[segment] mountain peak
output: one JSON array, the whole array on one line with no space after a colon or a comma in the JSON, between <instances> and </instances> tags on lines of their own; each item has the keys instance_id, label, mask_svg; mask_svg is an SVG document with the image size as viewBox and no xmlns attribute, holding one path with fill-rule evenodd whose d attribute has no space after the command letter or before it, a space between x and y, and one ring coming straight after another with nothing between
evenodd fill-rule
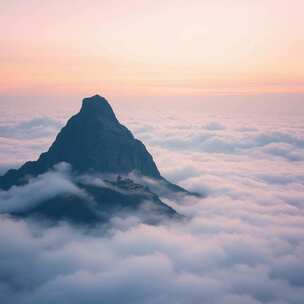
<instances>
[{"instance_id":1,"label":"mountain peak","mask_svg":"<svg viewBox=\"0 0 304 304\"><path fill-rule=\"evenodd\" d=\"M76 196L72 194L66 195L56 195L50 199L47 198L24 213L13 213L21 216L42 215L50 219L55 218L59 219L66 218L75 221L83 221L87 223L91 221L100 220L104 215L109 216L120 210L131 210L139 208L142 203L148 204L151 208L147 215L148 217L156 212L163 215L178 216L174 210L162 202L157 195L158 187L160 192L165 193L166 189L171 192L176 192L184 194L190 193L176 185L172 184L162 177L151 155L141 141L135 138L129 130L118 121L110 105L106 99L98 95L83 99L80 112L70 118L67 123L61 130L47 152L41 154L37 161L28 161L18 169L9 170L4 176L0 176L0 190L5 191L14 186L25 185L38 176L42 176L50 170L54 170L59 163L68 163L72 169L71 177L77 186L88 194L90 199ZM106 186L95 185L91 183L81 182L81 177L85 176L102 178L104 174L108 176L132 176L140 181L138 185L128 178L124 180L120 177L116 180L109 183L105 182ZM145 182L155 188L154 193L147 188ZM139 176L149 177L143 179Z\"/></svg>"},{"instance_id":2,"label":"mountain peak","mask_svg":"<svg viewBox=\"0 0 304 304\"><path fill-rule=\"evenodd\" d=\"M75 172L84 173L92 172L100 174L128 174L135 171L142 175L158 179L162 178L158 169L151 155L141 141L137 140L127 128L119 123L110 105L106 99L98 95L83 99L80 112L70 118L67 123L58 134L55 140L47 152L41 154L38 160L33 162L28 162L17 170L10 170L2 177L0 177L0 188L8 188L16 184L20 184L25 180L26 176L36 176L50 170L55 165L61 162L69 163Z\"/></svg>"},{"instance_id":3,"label":"mountain peak","mask_svg":"<svg viewBox=\"0 0 304 304\"><path fill-rule=\"evenodd\" d=\"M93 95L95 96L88 97L83 99L81 108L80 113L82 115L94 116L98 115L100 117L104 118L118 122L113 110L108 101L103 97L99 95Z\"/></svg>"},{"instance_id":4,"label":"mountain peak","mask_svg":"<svg viewBox=\"0 0 304 304\"><path fill-rule=\"evenodd\" d=\"M126 175L132 172L161 181L173 192L190 193L176 185L170 183L162 177L154 161L152 156L147 150L145 146L140 140L136 139L130 131L118 121L110 105L106 99L98 94L84 99L83 98L81 111L69 119L67 123L58 134L55 140L47 152L41 154L37 161L30 161L26 163L17 170L9 170L4 176L0 176L0 189L8 189L12 186L22 184L26 181L28 176L34 177L44 173L51 169L57 164L62 162L69 163L75 172L84 173L111 174L119 174Z\"/></svg>"}]
</instances>

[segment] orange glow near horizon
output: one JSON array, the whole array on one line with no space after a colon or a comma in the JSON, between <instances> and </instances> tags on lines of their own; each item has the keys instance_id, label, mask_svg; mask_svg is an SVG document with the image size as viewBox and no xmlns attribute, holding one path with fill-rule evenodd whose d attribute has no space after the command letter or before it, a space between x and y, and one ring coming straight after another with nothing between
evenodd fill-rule
<instances>
[{"instance_id":1,"label":"orange glow near horizon","mask_svg":"<svg viewBox=\"0 0 304 304\"><path fill-rule=\"evenodd\" d=\"M38 92L42 90L73 92L103 91L107 94L150 95L164 95L185 94L189 95L212 94L300 93L304 93L304 31L303 20L304 2L300 0L285 1L279 0L263 0L151 1L54 1L45 5L40 1L29 0L24 2L10 1L1 5L0 17L1 19L0 92Z\"/></svg>"}]
</instances>

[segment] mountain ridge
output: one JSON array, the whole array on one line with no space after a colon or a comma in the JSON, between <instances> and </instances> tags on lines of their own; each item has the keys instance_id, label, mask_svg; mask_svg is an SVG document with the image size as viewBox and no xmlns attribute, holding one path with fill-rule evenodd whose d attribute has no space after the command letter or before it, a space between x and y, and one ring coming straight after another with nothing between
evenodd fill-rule
<instances>
[{"instance_id":1,"label":"mountain ridge","mask_svg":"<svg viewBox=\"0 0 304 304\"><path fill-rule=\"evenodd\" d=\"M27 185L30 177L37 177L51 170L59 163L68 163L72 168L73 174L78 175L88 174L95 175L113 174L117 176L117 180L113 182L119 188L124 180L129 180L125 184L132 188L139 187L138 180L130 182L129 175L133 173L154 180L166 188L169 193L190 194L188 191L167 181L160 173L151 155L142 142L134 137L130 130L119 122L111 106L105 98L99 95L94 96L83 99L80 111L69 119L66 124L61 130L47 152L42 153L36 161L29 161L18 169L11 169L4 175L0 177L0 189L7 191L13 186ZM151 192L147 186L143 187L141 193L132 193L135 204L131 203L129 194L124 195L117 190L101 189L95 186L90 186L77 182L79 186L90 194L101 207L115 210L138 206L144 201L151 201L158 209L171 216L177 215L176 211L169 207L160 200L157 193ZM58 208L62 210L68 199L60 197L52 200L52 204L45 203L33 212L45 214L50 216L58 213ZM69 217L69 213L61 214L59 218ZM121 200L129 203L123 204L114 200ZM71 198L79 203L79 198ZM86 218L95 218L91 215ZM49 206L47 209L42 206ZM85 202L80 203L85 206ZM80 214L76 215L81 218Z\"/></svg>"},{"instance_id":2,"label":"mountain ridge","mask_svg":"<svg viewBox=\"0 0 304 304\"><path fill-rule=\"evenodd\" d=\"M72 116L58 134L55 140L47 152L42 153L37 161L30 161L26 163L18 169L9 170L0 180L0 188L8 189L13 184L22 184L24 175L34 175L41 174L52 168L57 163L62 162L66 162L72 165L73 169L80 172L88 171L102 173L111 173L124 174L129 173L134 170L146 176L158 179L162 178L151 155L146 149L142 142L135 138L127 128L119 123L110 105L105 98L95 94L93 97L83 99L82 106L78 114ZM101 150L103 155L99 155Z\"/></svg>"}]
</instances>

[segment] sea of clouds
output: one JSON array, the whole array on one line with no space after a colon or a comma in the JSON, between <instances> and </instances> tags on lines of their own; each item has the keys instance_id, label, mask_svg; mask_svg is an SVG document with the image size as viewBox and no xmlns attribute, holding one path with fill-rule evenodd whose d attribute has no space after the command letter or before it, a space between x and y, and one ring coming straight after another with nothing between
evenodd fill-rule
<instances>
[{"instance_id":1,"label":"sea of clouds","mask_svg":"<svg viewBox=\"0 0 304 304\"><path fill-rule=\"evenodd\" d=\"M122 120L146 145L166 178L190 190L200 192L205 198L186 197L181 200L162 199L190 219L185 222L165 222L156 226L144 224L134 215L113 218L108 230L98 227L89 230L64 223L51 227L32 221L15 220L2 214L0 219L0 303L51 303L138 303L161 304L165 303L252 304L303 304L304 295L304 123L291 116L274 117L257 115L222 114L202 115L155 114L151 115L121 113ZM44 116L31 114L19 116L2 115L0 122L0 167L3 174L8 167L15 167L27 160L37 158L40 152L45 151L66 119L60 115ZM39 203L43 196L61 192L77 192L68 171L58 168L32 181L28 187L16 187L7 192L0 192L2 213L7 208ZM44 189L42 194L38 189Z\"/></svg>"}]
</instances>

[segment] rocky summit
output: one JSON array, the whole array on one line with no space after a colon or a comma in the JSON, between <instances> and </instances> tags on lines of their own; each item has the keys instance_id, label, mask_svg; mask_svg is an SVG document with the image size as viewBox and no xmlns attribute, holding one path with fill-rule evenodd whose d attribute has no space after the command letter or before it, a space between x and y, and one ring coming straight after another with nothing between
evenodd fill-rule
<instances>
[{"instance_id":1,"label":"rocky summit","mask_svg":"<svg viewBox=\"0 0 304 304\"><path fill-rule=\"evenodd\" d=\"M38 178L51 171L60 163L68 163L72 172L70 178L74 184L86 194L81 196L73 194L59 194L39 202L34 205L11 213L16 216L29 216L33 215L50 219L66 219L78 222L93 222L107 219L118 212L130 211L150 214L158 214L171 217L178 215L174 210L162 202L158 196L159 192L166 193L191 194L182 188L171 183L162 177L151 155L141 141L135 138L129 130L119 122L107 100L98 95L83 100L80 112L69 119L67 123L62 129L47 152L41 154L38 160L27 162L18 169L11 169L4 176L0 177L0 191L9 191L13 186L20 187L26 187L33 179ZM88 182L89 177L99 178L100 183ZM149 188L147 181L152 181L153 189ZM111 175L110 180L104 178ZM86 183L82 177L86 176Z\"/></svg>"}]
</instances>

